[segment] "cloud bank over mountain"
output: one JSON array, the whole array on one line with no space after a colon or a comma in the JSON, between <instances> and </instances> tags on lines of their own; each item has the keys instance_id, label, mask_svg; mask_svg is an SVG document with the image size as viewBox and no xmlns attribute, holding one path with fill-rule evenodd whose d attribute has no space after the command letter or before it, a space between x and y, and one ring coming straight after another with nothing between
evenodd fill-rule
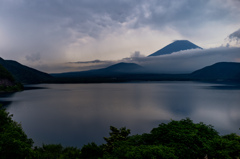
<instances>
[{"instance_id":1,"label":"cloud bank over mountain","mask_svg":"<svg viewBox=\"0 0 240 159\"><path fill-rule=\"evenodd\" d=\"M240 62L240 47L217 47L219 48L201 49L193 49L181 51L166 55L155 56L149 57L143 56L140 52L136 51L133 55L137 54L137 56L131 56L127 58L124 58L120 60L110 61L98 61L96 64L96 61L80 62L75 62L71 63L72 71L82 71L94 69L104 68L114 64L122 62L133 63L139 64L147 69L151 72L158 73L190 73L196 70L215 63L220 62Z\"/></svg>"},{"instance_id":2,"label":"cloud bank over mountain","mask_svg":"<svg viewBox=\"0 0 240 159\"><path fill-rule=\"evenodd\" d=\"M189 73L196 70L215 63L224 61L225 62L240 62L240 48L238 47L226 48L228 47L221 47L217 48L205 49L203 50L199 49L187 50L173 53L168 55L164 55L152 57L136 58L128 61L130 62L134 62L139 64L155 72L162 73Z\"/></svg>"}]
</instances>

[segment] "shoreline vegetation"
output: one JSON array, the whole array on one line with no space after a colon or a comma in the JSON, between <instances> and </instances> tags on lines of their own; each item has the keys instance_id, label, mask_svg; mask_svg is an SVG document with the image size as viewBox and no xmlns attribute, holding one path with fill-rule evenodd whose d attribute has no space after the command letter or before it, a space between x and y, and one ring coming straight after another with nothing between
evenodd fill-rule
<instances>
[{"instance_id":1,"label":"shoreline vegetation","mask_svg":"<svg viewBox=\"0 0 240 159\"><path fill-rule=\"evenodd\" d=\"M0 85L0 93L3 92L14 92L23 91L24 90L24 86L20 83L15 83L15 84L8 86L4 85Z\"/></svg>"},{"instance_id":2,"label":"shoreline vegetation","mask_svg":"<svg viewBox=\"0 0 240 159\"><path fill-rule=\"evenodd\" d=\"M210 66L207 66L203 68L187 74L176 74L160 73L152 72L139 65L132 63L123 63L123 62L101 69L93 70L78 72L70 72L54 74L51 74L54 78L46 83L112 83L127 82L150 81L190 81L213 82L229 82L240 83L240 63L228 62L222 62L216 63Z\"/></svg>"},{"instance_id":3,"label":"shoreline vegetation","mask_svg":"<svg viewBox=\"0 0 240 159\"><path fill-rule=\"evenodd\" d=\"M0 107L0 153L1 159L8 159L10 158L19 159L95 159L99 158L106 159L123 159L121 158L130 159L151 159L155 158L166 159L189 159L200 158L216 159L223 158L236 159L240 158L240 137L236 134L230 134L222 136L210 125L206 125L202 122L198 123L194 123L191 119L187 118L179 121L171 120L168 124L162 123L157 128L153 128L150 133L146 133L139 135L130 135L131 131L125 127L119 129L113 126L110 126L110 132L108 137L103 137L106 143L98 145L93 142L83 146L82 148L72 147L64 147L60 144L56 144L42 145L42 147L33 147L33 140L27 137L20 124L12 120L12 116L2 107Z\"/></svg>"},{"instance_id":4,"label":"shoreline vegetation","mask_svg":"<svg viewBox=\"0 0 240 159\"><path fill-rule=\"evenodd\" d=\"M56 73L48 74L26 66L19 63L17 61L7 60L0 58L0 86L1 84L1 79L6 85L6 79L11 82L16 81L22 84L37 84L44 83L55 84L78 83L111 83L134 82L164 81L186 81L209 82L223 82L240 84L240 62L218 62L214 64L200 68L192 72L185 73L177 72L173 73L169 73L165 70L161 71L155 71L149 68L133 63L129 63L121 62L104 68L85 71L76 72L72 72Z\"/></svg>"},{"instance_id":5,"label":"shoreline vegetation","mask_svg":"<svg viewBox=\"0 0 240 159\"><path fill-rule=\"evenodd\" d=\"M6 70L1 64L0 66L0 92L11 92L22 91L24 89L23 85L15 80L11 73Z\"/></svg>"}]
</instances>

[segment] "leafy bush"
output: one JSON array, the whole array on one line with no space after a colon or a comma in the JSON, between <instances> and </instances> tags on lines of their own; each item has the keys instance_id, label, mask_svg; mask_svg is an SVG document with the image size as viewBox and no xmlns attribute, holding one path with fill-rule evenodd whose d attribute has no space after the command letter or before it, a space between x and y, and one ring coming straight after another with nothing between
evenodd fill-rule
<instances>
[{"instance_id":1,"label":"leafy bush","mask_svg":"<svg viewBox=\"0 0 240 159\"><path fill-rule=\"evenodd\" d=\"M23 90L23 85L21 83L17 83L14 78L11 74L11 73L6 70L1 64L0 67L0 82L1 80L3 81L7 81L8 84L0 84L0 91L8 92L19 91Z\"/></svg>"},{"instance_id":2,"label":"leafy bush","mask_svg":"<svg viewBox=\"0 0 240 159\"><path fill-rule=\"evenodd\" d=\"M10 74L1 64L0 67L0 80L1 78L11 80L9 81L14 82L15 81L12 75L11 76L11 72Z\"/></svg>"},{"instance_id":3,"label":"leafy bush","mask_svg":"<svg viewBox=\"0 0 240 159\"><path fill-rule=\"evenodd\" d=\"M90 143L84 146L80 149L73 147L64 147L60 144L54 144L44 145L41 147L32 148L33 143L32 139L27 138L27 136L23 131L21 125L12 120L12 116L7 113L6 110L0 107L0 158L3 159L79 159L95 159L99 158L106 159L165 159L190 159L195 158L204 159L202 158L217 159L222 158L231 159L240 158L240 137L236 134L232 134L221 136L218 133L211 125L206 125L202 123L194 123L189 118L178 121L173 120L167 124L162 123L157 128L153 128L151 132L140 135L135 135L129 136L130 130L125 128L125 127L118 129L112 126L110 128L111 132L109 133L110 137L104 137L106 143L99 146L94 143Z\"/></svg>"},{"instance_id":4,"label":"leafy bush","mask_svg":"<svg viewBox=\"0 0 240 159\"><path fill-rule=\"evenodd\" d=\"M80 157L84 159L86 158L91 159L95 159L103 156L103 150L102 146L98 146L94 143L93 142L89 144L83 146L81 150L81 154Z\"/></svg>"},{"instance_id":5,"label":"leafy bush","mask_svg":"<svg viewBox=\"0 0 240 159\"><path fill-rule=\"evenodd\" d=\"M20 159L24 158L29 157L32 155L33 151L31 148L33 144L33 140L28 138L27 136L22 129L21 125L16 122L12 120L12 116L4 109L0 107L0 153L1 159Z\"/></svg>"},{"instance_id":6,"label":"leafy bush","mask_svg":"<svg viewBox=\"0 0 240 159\"><path fill-rule=\"evenodd\" d=\"M121 131L114 129L115 133L110 133L111 144L112 150L110 151L105 150L103 158L123 158L130 159L135 158L144 159L151 158L170 159L176 158L181 159L204 158L206 157L211 158L236 158L240 157L240 138L237 134L232 134L220 137L218 133L211 125L206 125L201 122L196 124L188 118L178 121L173 120L167 124L161 123L158 128L153 128L149 134L146 133L141 135L128 136L123 139L118 138ZM109 144L109 140L107 140L107 144Z\"/></svg>"}]
</instances>

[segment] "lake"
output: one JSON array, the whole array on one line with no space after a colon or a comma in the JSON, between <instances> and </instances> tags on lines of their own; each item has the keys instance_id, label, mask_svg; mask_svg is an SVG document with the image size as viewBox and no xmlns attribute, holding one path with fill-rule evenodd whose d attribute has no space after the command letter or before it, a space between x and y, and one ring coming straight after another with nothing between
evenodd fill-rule
<instances>
[{"instance_id":1,"label":"lake","mask_svg":"<svg viewBox=\"0 0 240 159\"><path fill-rule=\"evenodd\" d=\"M49 84L31 85L40 89L31 89L11 94L1 94L0 101L6 104L7 110L13 115L13 119L21 124L28 137L32 138L37 146L41 146L42 143L49 144L56 144L60 143L65 146L72 146L80 147L87 143L94 142L98 144L104 143L103 137L108 136L110 124L118 128L125 127L131 130L131 135L136 134L149 133L152 128L156 127L161 123L168 123L171 119L178 120L188 117L196 123L201 122L212 125L221 135L231 133L235 133L240 134L240 91L239 87L217 84L190 82L146 82L142 83L92 84Z\"/></svg>"}]
</instances>

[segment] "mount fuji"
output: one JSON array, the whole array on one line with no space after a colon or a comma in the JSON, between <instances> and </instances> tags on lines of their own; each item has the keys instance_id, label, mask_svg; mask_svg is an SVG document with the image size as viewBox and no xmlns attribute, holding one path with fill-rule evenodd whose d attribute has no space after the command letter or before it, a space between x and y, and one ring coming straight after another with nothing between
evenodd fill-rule
<instances>
[{"instance_id":1,"label":"mount fuji","mask_svg":"<svg viewBox=\"0 0 240 159\"><path fill-rule=\"evenodd\" d=\"M152 54L151 54L147 57L154 56L158 56L162 55L171 54L171 53L185 50L194 49L202 49L202 48L198 46L187 40L177 40L172 43L157 51Z\"/></svg>"}]
</instances>

